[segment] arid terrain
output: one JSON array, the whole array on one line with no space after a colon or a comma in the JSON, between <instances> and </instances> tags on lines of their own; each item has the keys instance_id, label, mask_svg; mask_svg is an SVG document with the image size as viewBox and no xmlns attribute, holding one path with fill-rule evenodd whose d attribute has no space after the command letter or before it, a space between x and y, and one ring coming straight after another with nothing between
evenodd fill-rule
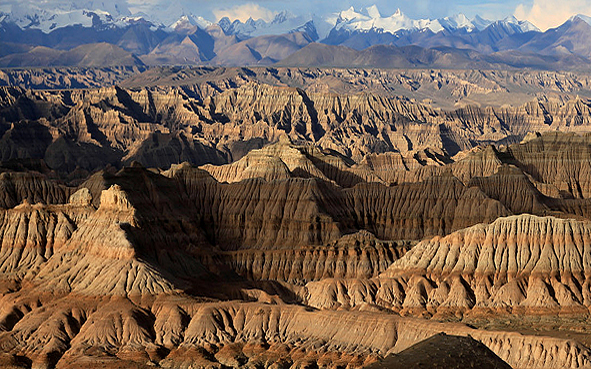
<instances>
[{"instance_id":1,"label":"arid terrain","mask_svg":"<svg viewBox=\"0 0 591 369\"><path fill-rule=\"evenodd\" d=\"M10 368L344 368L409 368L429 364L438 368L591 368L591 75L571 72L301 68L275 67L239 68L100 68L11 69L0 72L0 139L0 366Z\"/></svg>"}]
</instances>

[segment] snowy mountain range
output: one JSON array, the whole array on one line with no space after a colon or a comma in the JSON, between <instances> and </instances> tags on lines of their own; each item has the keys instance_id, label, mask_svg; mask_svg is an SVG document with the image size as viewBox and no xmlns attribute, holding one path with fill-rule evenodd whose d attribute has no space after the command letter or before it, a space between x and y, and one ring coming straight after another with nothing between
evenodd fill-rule
<instances>
[{"instance_id":1,"label":"snowy mountain range","mask_svg":"<svg viewBox=\"0 0 591 369\"><path fill-rule=\"evenodd\" d=\"M335 27L336 30L346 30L350 32L360 31L365 32L374 31L394 33L402 30L411 31L418 31L428 29L436 33L445 30L450 30L465 29L472 32L476 27L464 14L459 14L455 16L432 20L430 19L420 19L416 20L408 17L399 9L390 16L382 16L376 5L358 11L352 7L344 11L340 12Z\"/></svg>"},{"instance_id":2,"label":"snowy mountain range","mask_svg":"<svg viewBox=\"0 0 591 369\"><path fill-rule=\"evenodd\" d=\"M308 25L313 25L320 39L325 38L332 29L353 32L376 32L395 33L401 31L412 31L429 30L433 32L463 30L470 32L483 29L493 23L478 16L471 20L462 14L436 19L412 19L405 15L400 9L390 16L383 16L377 7L374 5L357 11L352 7L339 13L321 16L315 15L296 15L286 11L280 12L270 21L250 19L244 22L225 17L216 22L226 33L254 37L273 34L277 35L297 31ZM132 14L123 2L86 1L69 3L50 8L30 3L21 6L13 5L10 12L0 13L0 22L11 22L23 29L38 29L46 33L61 28L78 25L85 27L101 26L106 27L123 27L142 22L149 24L155 29L166 29L171 31L196 26L204 29L216 23L187 11L176 2L155 11L152 15L142 13ZM534 25L526 21L519 21L512 16L502 21L521 32L539 31Z\"/></svg>"},{"instance_id":3,"label":"snowy mountain range","mask_svg":"<svg viewBox=\"0 0 591 369\"><path fill-rule=\"evenodd\" d=\"M22 29L37 29L47 33L57 29L72 26L95 27L117 27L124 28L137 23L149 24L153 29L167 29L172 31L179 27L184 27L188 24L205 28L214 23L187 11L177 3L172 3L162 8L156 8L152 15L141 13L132 14L125 3L120 1L96 1L90 0L72 2L60 3L50 8L39 3L26 2L21 5L13 5L10 12L0 12L0 22L10 22L16 24Z\"/></svg>"},{"instance_id":4,"label":"snowy mountain range","mask_svg":"<svg viewBox=\"0 0 591 369\"><path fill-rule=\"evenodd\" d=\"M543 32L530 22L517 19L513 16L494 21L477 16L471 19L462 14L436 19L412 19L399 10L390 15L383 15L375 5L361 9L348 8L338 13L323 15L296 15L286 11L278 13L269 21L251 18L243 22L226 17L214 22L192 13L177 3L156 6L150 13L132 13L122 0L91 0L71 2L67 0L50 8L27 0L20 5L13 5L9 11L0 12L0 66L13 66L39 65L64 62L61 54L52 50L66 51L86 45L105 43L116 47L121 60L131 60L147 64L198 64L231 65L273 64L314 42L330 45L347 47L359 51L379 45L398 47L416 46L423 49L446 48L475 52L485 55L512 52L512 59L523 58L514 53L536 54L562 57L570 55L591 59L591 18L582 15L573 17L560 27ZM82 50L92 50L88 45ZM124 58L124 52L131 54Z\"/></svg>"}]
</instances>

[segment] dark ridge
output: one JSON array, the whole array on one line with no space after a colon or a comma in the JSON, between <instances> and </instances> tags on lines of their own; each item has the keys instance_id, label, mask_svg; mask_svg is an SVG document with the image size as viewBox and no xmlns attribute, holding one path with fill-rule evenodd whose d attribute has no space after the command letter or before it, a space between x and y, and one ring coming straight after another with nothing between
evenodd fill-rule
<instances>
[{"instance_id":1,"label":"dark ridge","mask_svg":"<svg viewBox=\"0 0 591 369\"><path fill-rule=\"evenodd\" d=\"M512 369L509 365L496 355L488 348L480 342L470 337L451 336L441 333L428 339L416 344L397 354L390 355L380 362L367 366L366 369L412 369L410 368L449 369L481 368L496 369Z\"/></svg>"}]
</instances>

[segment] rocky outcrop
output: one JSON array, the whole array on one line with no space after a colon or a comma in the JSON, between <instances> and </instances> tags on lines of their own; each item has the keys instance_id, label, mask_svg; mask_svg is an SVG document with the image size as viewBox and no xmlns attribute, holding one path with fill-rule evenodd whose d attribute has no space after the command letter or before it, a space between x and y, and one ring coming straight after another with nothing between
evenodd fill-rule
<instances>
[{"instance_id":1,"label":"rocky outcrop","mask_svg":"<svg viewBox=\"0 0 591 369\"><path fill-rule=\"evenodd\" d=\"M209 85L215 87L208 92L222 91L251 82L274 83L284 86L297 85L310 92L348 94L354 92L376 93L389 96L401 95L421 101L425 96L429 96L432 104L449 104L452 108L457 99L469 98L477 104L484 105L527 102L530 98L518 94L526 90L539 92L551 97L563 94L576 94L589 88L591 81L588 75L559 72L529 71L487 71L477 70L385 69L287 68L187 68L180 70L171 67L152 68L141 75L134 76L123 83L124 87L139 88L147 86L181 86L185 87ZM540 98L541 102L549 99ZM492 96L500 99L495 101Z\"/></svg>"},{"instance_id":2,"label":"rocky outcrop","mask_svg":"<svg viewBox=\"0 0 591 369\"><path fill-rule=\"evenodd\" d=\"M139 167L131 167L114 174L95 175L94 180L100 182L89 190L80 189L86 196L102 186L108 187L101 194L99 207L71 236L59 257L53 257L35 278L40 281L54 280L52 288L92 295L155 295L172 290L174 285L187 285L180 280L200 278L207 270L191 254L199 250L206 251L210 248L197 225L198 215L186 207L188 200L173 181Z\"/></svg>"},{"instance_id":3,"label":"rocky outcrop","mask_svg":"<svg viewBox=\"0 0 591 369\"><path fill-rule=\"evenodd\" d=\"M310 311L303 307L254 303L199 303L191 298L179 296L161 296L148 308L142 308L125 299L112 299L104 302L91 300L68 307L58 303L34 308L18 321L11 331L0 333L0 342L14 345L7 352L19 352L38 366L68 367L78 361L98 363L107 355L111 359L104 365L141 365L149 362L165 367L188 367L192 365L208 365L212 366L258 364L265 368L278 365L294 367L312 363L324 368L331 368L339 362L354 368L366 365L389 353L400 352L417 343L441 333L468 336L481 342L514 368L578 368L588 366L591 354L588 349L572 341L502 332L476 330L460 324L440 323L369 312ZM53 323L39 326L37 321L48 321ZM24 344L22 337L30 339ZM40 345L45 339L50 343Z\"/></svg>"},{"instance_id":4,"label":"rocky outcrop","mask_svg":"<svg viewBox=\"0 0 591 369\"><path fill-rule=\"evenodd\" d=\"M350 78L352 85L389 91L382 94L347 92L327 93L301 73L299 88L290 87L284 70L223 70L211 84L143 89L108 88L82 91L28 91L4 88L0 103L0 151L3 161L24 156L37 159L3 162L0 183L0 278L0 364L69 368L85 363L99 367L128 367L150 365L165 367L360 367L443 332L478 340L515 368L590 367L591 352L575 341L469 328L463 325L435 322L482 317L538 318L557 326L572 318L583 332L591 305L590 252L591 238L591 206L586 195L588 137L566 134L530 134L521 144L510 144L543 121L546 129L582 129L587 108L566 95L519 107L459 107L451 112L392 95L397 88L421 89L430 77L437 85L447 73L415 72L419 86L396 72L383 72L385 81L399 78L392 86L377 87L376 71L347 71L339 78ZM507 87L498 78L463 74L465 80L479 80L463 88L449 80L442 93L457 87L457 97L483 92L493 95ZM168 163L185 161L231 165L176 164L163 171ZM72 180L70 188L51 179L59 176ZM88 171L113 164L87 178ZM488 145L501 140L509 146Z\"/></svg>"},{"instance_id":5,"label":"rocky outcrop","mask_svg":"<svg viewBox=\"0 0 591 369\"><path fill-rule=\"evenodd\" d=\"M71 196L71 202L67 205L54 205L48 206L40 204L31 205L26 201L12 209L0 210L0 279L6 279L18 281L35 276L43 265L55 254L61 251L76 230L79 224L83 223L92 213L94 209L88 203L77 200L84 196L84 191L80 191Z\"/></svg>"},{"instance_id":6,"label":"rocky outcrop","mask_svg":"<svg viewBox=\"0 0 591 369\"><path fill-rule=\"evenodd\" d=\"M497 172L487 177L474 177L469 181L468 186L473 187L477 187L489 197L498 200L503 204L514 214L524 214L522 213L542 215L549 212L549 208L544 204L545 200L543 195L530 180L526 174L516 167L509 165L504 165L499 167Z\"/></svg>"},{"instance_id":7,"label":"rocky outcrop","mask_svg":"<svg viewBox=\"0 0 591 369\"><path fill-rule=\"evenodd\" d=\"M350 187L363 182L372 182L385 183L370 169L357 165L352 161L333 151L328 150L324 151L312 145L294 145L286 135L282 135L278 143L267 146L262 149L251 151L241 159L231 164L221 166L207 165L200 167L209 173L219 182L235 183L247 179L262 178L268 181L292 178L316 178L336 184L342 187Z\"/></svg>"},{"instance_id":8,"label":"rocky outcrop","mask_svg":"<svg viewBox=\"0 0 591 369\"><path fill-rule=\"evenodd\" d=\"M52 211L39 206L22 205L14 209L0 212L1 223L0 230L0 238L2 242L0 254L0 268L3 278L21 279L27 275L34 275L43 264L58 250L66 243L77 226L68 216L58 209Z\"/></svg>"},{"instance_id":9,"label":"rocky outcrop","mask_svg":"<svg viewBox=\"0 0 591 369\"><path fill-rule=\"evenodd\" d=\"M160 321L158 313L156 324L164 335L157 337L158 342L170 347L176 336L184 341L183 348L205 346L209 343L238 342L261 342L272 347L280 342L289 346L299 341L298 347L307 347L308 356L315 361L319 359L319 353L313 347L322 347L321 352L339 351L349 353L378 354L383 355L388 352L399 352L414 344L441 332L452 332L457 335L468 335L483 342L500 357L514 367L518 368L559 366L574 367L588 365L589 355L588 350L571 341L534 337L526 337L519 334L477 331L460 325L435 323L374 313L317 311L309 312L297 307L275 307L267 305L203 305L198 309L184 310L189 312L190 322L180 337L172 329L179 326L180 320L170 311L176 306L164 303L158 307L158 312L167 311L168 319ZM525 352L540 352L534 357ZM246 362L251 355L244 355ZM564 354L553 355L559 352Z\"/></svg>"},{"instance_id":10,"label":"rocky outcrop","mask_svg":"<svg viewBox=\"0 0 591 369\"><path fill-rule=\"evenodd\" d=\"M504 218L443 236L466 223L489 215L491 221L508 211L497 201L487 198L477 187L468 188L451 175L435 177L421 183L396 186L362 183L347 189L319 179L290 178L282 180L247 179L233 184L220 184L206 172L186 164L173 167L162 175L135 165L117 172L98 172L62 205L22 205L5 211L4 236L16 252L6 257L4 277L12 275L15 283L3 286L0 304L0 346L6 354L24 356L36 367L68 367L83 359L98 365L106 354L114 365L152 362L161 366L220 365L244 365L252 362L267 368L276 362L295 367L314 363L320 367L346 362L352 367L361 366L442 332L470 336L482 342L510 365L520 368L583 367L589 364L589 350L573 341L471 329L466 326L411 319L380 312L384 308L404 314L466 314L481 309L543 313L562 311L574 313L588 312L585 248L591 235L587 222L527 216ZM387 236L420 234L442 234L408 250L408 244L379 241ZM216 298L261 301L256 303L226 302L212 300ZM323 226L309 228L318 218L326 220ZM290 232L303 238L290 245ZM93 205L95 193L101 193L97 206ZM350 228L359 231L342 237ZM288 305L298 301L306 306Z\"/></svg>"},{"instance_id":11,"label":"rocky outcrop","mask_svg":"<svg viewBox=\"0 0 591 369\"><path fill-rule=\"evenodd\" d=\"M123 183L112 185L101 193L98 210L93 205L91 190L83 187L71 196L68 204L61 205L25 204L0 212L0 269L3 279L19 281L26 279L45 285L44 291L55 293L74 292L95 296L116 295L153 295L172 290L175 281L174 274L198 276L206 271L197 260L183 257L191 245L198 244L199 231L193 225L193 234L187 218L156 210L153 206L166 206L172 204L175 192L165 195L162 187L145 196L148 192L143 185L154 185L145 169L139 169L143 174L148 176L142 184L139 176L126 176L123 172L108 179ZM152 197L165 196L169 202L159 202ZM151 229L152 233L146 235L143 229ZM164 247L170 250L167 254L162 254ZM184 221L185 225L183 231L178 230ZM126 192L133 185L136 191ZM153 174L157 178L166 178Z\"/></svg>"},{"instance_id":12,"label":"rocky outcrop","mask_svg":"<svg viewBox=\"0 0 591 369\"><path fill-rule=\"evenodd\" d=\"M186 162L190 162L196 164L211 163L217 165L225 164L228 161L226 155L212 147L204 144L194 139L182 132L174 134L166 134L158 132L154 132L146 137L139 146L134 146L122 161L126 164L138 162L150 167L155 167L165 169L169 168L171 164Z\"/></svg>"},{"instance_id":13,"label":"rocky outcrop","mask_svg":"<svg viewBox=\"0 0 591 369\"><path fill-rule=\"evenodd\" d=\"M414 88L409 76L383 74L394 83L393 89L376 85L378 75L357 76L360 80L371 79L371 88L365 94L349 89L333 93L319 92L311 85L301 88L301 81L291 76L278 85L272 71L220 70L221 75L213 76L204 70L194 84L189 84L191 71L186 71L183 86L133 89L113 87L90 90L60 91L28 91L12 88L1 88L0 131L3 135L0 155L4 161L25 157L44 159L51 169L68 173L80 168L91 172L108 164L116 166L136 160L145 165L164 168L182 161L189 161L195 165L227 163L239 159L244 152L233 147L255 141L277 142L282 135L288 135L293 142L313 144L324 150L333 150L360 163L366 155L396 152L423 162L448 162L449 157L482 144L517 142L529 132L561 131L584 132L588 130L590 113L587 102L574 96L540 98L532 102L533 96L512 106L449 106L444 110L435 108L430 103L399 97ZM321 155L307 153L325 164L319 163L332 180L352 185L360 180L342 171L339 161L324 160ZM506 82L491 76L486 90L507 92ZM408 177L403 173L394 176L386 175L388 181L398 183L425 178L419 174ZM489 163L480 167L472 167L468 164L458 172L486 173L493 169ZM519 75L527 86L534 84L533 79ZM337 78L340 87L350 70ZM427 77L419 72L416 76L423 84ZM460 80L475 78L464 75ZM286 75L289 70L282 69L281 74ZM355 173L363 178L363 172Z\"/></svg>"},{"instance_id":14,"label":"rocky outcrop","mask_svg":"<svg viewBox=\"0 0 591 369\"><path fill-rule=\"evenodd\" d=\"M74 292L81 295L98 296L156 295L173 290L175 280L169 272L160 271L158 266L149 261L140 259L142 244L133 237L134 229L138 227L135 208L130 204L127 194L118 186L114 186L102 193L101 206L84 222L73 233L59 254L48 260L34 277L34 282L46 286L45 289L54 293Z\"/></svg>"}]
</instances>

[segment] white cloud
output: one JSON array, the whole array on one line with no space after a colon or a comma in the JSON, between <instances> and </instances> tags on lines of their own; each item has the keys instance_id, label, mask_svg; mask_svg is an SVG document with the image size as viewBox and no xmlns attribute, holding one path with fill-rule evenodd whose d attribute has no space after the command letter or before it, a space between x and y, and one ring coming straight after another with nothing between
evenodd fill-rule
<instances>
[{"instance_id":1,"label":"white cloud","mask_svg":"<svg viewBox=\"0 0 591 369\"><path fill-rule=\"evenodd\" d=\"M515 11L515 16L520 19L528 20L543 30L556 27L562 24L567 20L574 15L579 14L591 15L591 0L534 0L533 5L520 4Z\"/></svg>"},{"instance_id":2,"label":"white cloud","mask_svg":"<svg viewBox=\"0 0 591 369\"><path fill-rule=\"evenodd\" d=\"M247 3L242 5L238 5L230 8L221 8L212 10L212 12L218 20L224 17L228 17L231 21L237 19L243 22L249 18L258 19L262 19L266 21L269 21L273 19L277 13L259 5L254 3Z\"/></svg>"}]
</instances>

